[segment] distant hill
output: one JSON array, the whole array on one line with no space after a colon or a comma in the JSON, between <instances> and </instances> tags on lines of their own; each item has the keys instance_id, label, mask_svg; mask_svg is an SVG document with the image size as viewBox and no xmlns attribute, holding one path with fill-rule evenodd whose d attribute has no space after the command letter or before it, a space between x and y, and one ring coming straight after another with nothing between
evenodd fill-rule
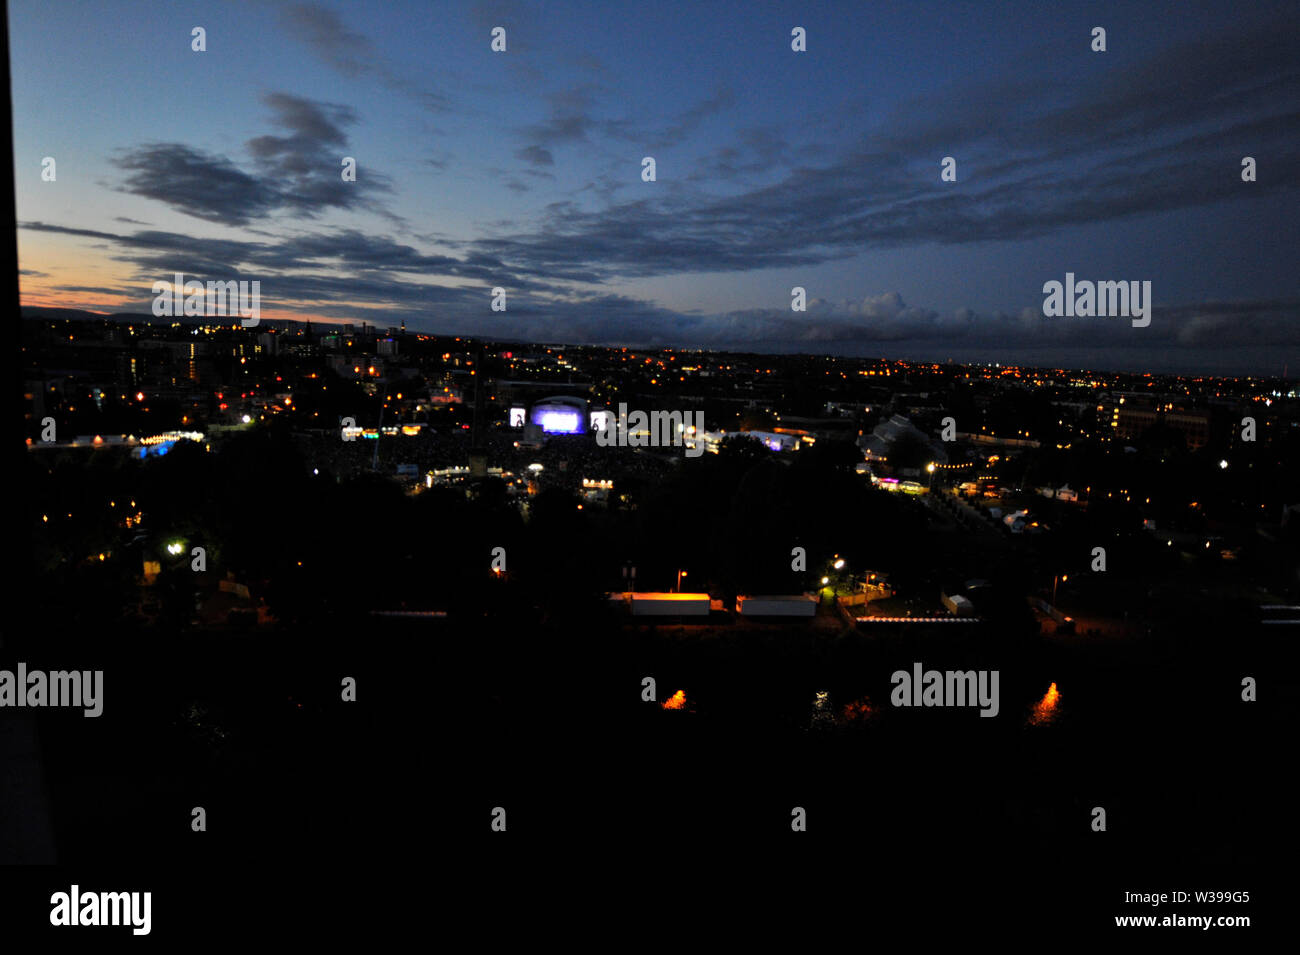
<instances>
[{"instance_id":1,"label":"distant hill","mask_svg":"<svg viewBox=\"0 0 1300 955\"><path fill-rule=\"evenodd\" d=\"M159 318L147 313L102 313L79 309L21 306L21 315L22 319L41 320L87 321L109 321L139 324L172 324L177 321L183 324L201 324L212 319L199 316L163 317ZM288 328L307 324L303 322L280 319L276 320L264 319L258 325L262 328Z\"/></svg>"},{"instance_id":2,"label":"distant hill","mask_svg":"<svg viewBox=\"0 0 1300 955\"><path fill-rule=\"evenodd\" d=\"M102 320L114 318L114 316L79 309L21 306L21 318L29 319L72 320L76 321L87 320Z\"/></svg>"}]
</instances>

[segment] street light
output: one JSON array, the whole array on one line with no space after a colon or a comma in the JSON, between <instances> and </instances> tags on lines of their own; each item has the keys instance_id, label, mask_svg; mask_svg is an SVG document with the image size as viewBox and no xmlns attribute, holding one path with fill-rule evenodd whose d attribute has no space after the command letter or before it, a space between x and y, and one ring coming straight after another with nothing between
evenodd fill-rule
<instances>
[{"instance_id":1,"label":"street light","mask_svg":"<svg viewBox=\"0 0 1300 955\"><path fill-rule=\"evenodd\" d=\"M1056 599L1058 576L1054 574L1052 597L1052 605L1056 606ZM1059 580L1064 581L1068 581L1068 574L1059 575Z\"/></svg>"},{"instance_id":2,"label":"street light","mask_svg":"<svg viewBox=\"0 0 1300 955\"><path fill-rule=\"evenodd\" d=\"M679 570L677 573L677 584L676 588L678 593L682 592L681 591L681 581L683 577L687 576L687 572L684 570Z\"/></svg>"},{"instance_id":3,"label":"street light","mask_svg":"<svg viewBox=\"0 0 1300 955\"><path fill-rule=\"evenodd\" d=\"M930 462L927 466L927 471L929 475L929 490L932 491L933 485L933 477L936 467L935 462Z\"/></svg>"}]
</instances>

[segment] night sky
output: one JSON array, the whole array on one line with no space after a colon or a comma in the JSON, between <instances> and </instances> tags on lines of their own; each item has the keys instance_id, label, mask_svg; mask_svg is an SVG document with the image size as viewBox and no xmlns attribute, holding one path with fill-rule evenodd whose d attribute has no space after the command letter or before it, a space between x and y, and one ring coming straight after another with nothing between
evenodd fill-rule
<instances>
[{"instance_id":1,"label":"night sky","mask_svg":"<svg viewBox=\"0 0 1300 955\"><path fill-rule=\"evenodd\" d=\"M370 4L15 2L9 4L22 304L148 313L153 283L180 271L200 280L260 279L263 318L308 318L520 340L754 349L1139 370L1273 375L1300 370L1300 144L1300 17L1293 3L592 3ZM1156 311L1147 329L1120 319L1045 319L1042 286L1070 271L1083 280L1151 280ZM791 312L791 287L807 288L808 312ZM490 311L491 287L507 289L508 312ZM341 181L342 156L357 158L358 182ZM957 159L957 182L940 182L942 157ZM491 52L492 27L507 28L507 52ZM1257 159L1258 181L1242 182L1241 157ZM792 27L807 29L807 53L791 51ZM656 158L657 182L641 181L642 156ZM205 27L207 52L191 51L192 27ZM1107 29L1107 52L1091 50L1093 26ZM41 181L44 156L56 158L57 182Z\"/></svg>"}]
</instances>

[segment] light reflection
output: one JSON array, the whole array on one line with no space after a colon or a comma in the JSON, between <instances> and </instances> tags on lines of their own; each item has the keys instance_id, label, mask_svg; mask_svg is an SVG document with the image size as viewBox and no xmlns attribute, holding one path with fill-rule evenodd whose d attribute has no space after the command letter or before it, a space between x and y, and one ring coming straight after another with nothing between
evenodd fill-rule
<instances>
[{"instance_id":1,"label":"light reflection","mask_svg":"<svg viewBox=\"0 0 1300 955\"><path fill-rule=\"evenodd\" d=\"M843 708L841 716L842 720L849 723L867 721L876 714L876 708L871 705L869 697L864 696L859 699L849 703Z\"/></svg>"},{"instance_id":2,"label":"light reflection","mask_svg":"<svg viewBox=\"0 0 1300 955\"><path fill-rule=\"evenodd\" d=\"M814 696L810 725L814 728L826 728L833 724L833 717L830 706L830 695L828 690L816 690Z\"/></svg>"},{"instance_id":3,"label":"light reflection","mask_svg":"<svg viewBox=\"0 0 1300 955\"><path fill-rule=\"evenodd\" d=\"M1034 705L1029 719L1030 725L1040 726L1049 725L1054 721L1058 714L1059 700L1060 694L1054 681L1042 699Z\"/></svg>"},{"instance_id":4,"label":"light reflection","mask_svg":"<svg viewBox=\"0 0 1300 955\"><path fill-rule=\"evenodd\" d=\"M662 705L663 709L668 710L676 710L683 709L686 704L686 696L683 690L678 690L666 701Z\"/></svg>"}]
</instances>

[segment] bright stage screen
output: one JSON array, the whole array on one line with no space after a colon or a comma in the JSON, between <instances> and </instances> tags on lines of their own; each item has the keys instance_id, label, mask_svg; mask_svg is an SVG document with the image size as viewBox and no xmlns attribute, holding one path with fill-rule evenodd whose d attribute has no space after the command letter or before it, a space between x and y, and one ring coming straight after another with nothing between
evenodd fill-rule
<instances>
[{"instance_id":1,"label":"bright stage screen","mask_svg":"<svg viewBox=\"0 0 1300 955\"><path fill-rule=\"evenodd\" d=\"M582 431L579 411L574 410L570 411L549 408L536 411L534 415L534 423L540 424L544 433L551 434L576 434Z\"/></svg>"}]
</instances>

